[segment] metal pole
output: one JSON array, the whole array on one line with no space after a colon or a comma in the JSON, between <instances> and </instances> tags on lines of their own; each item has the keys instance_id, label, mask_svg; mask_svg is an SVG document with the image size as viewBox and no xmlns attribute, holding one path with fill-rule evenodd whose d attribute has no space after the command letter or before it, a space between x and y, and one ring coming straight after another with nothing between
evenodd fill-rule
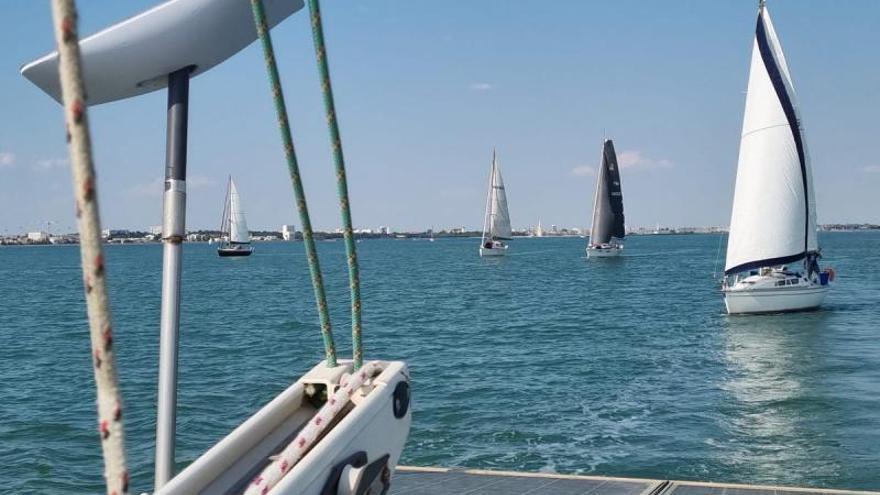
<instances>
[{"instance_id":1,"label":"metal pole","mask_svg":"<svg viewBox=\"0 0 880 495\"><path fill-rule=\"evenodd\" d=\"M160 337L160 349L156 441L155 462L155 490L159 489L174 476L177 387L181 263L182 245L185 233L187 130L190 67L169 74L168 88L166 160L163 223L163 268Z\"/></svg>"}]
</instances>

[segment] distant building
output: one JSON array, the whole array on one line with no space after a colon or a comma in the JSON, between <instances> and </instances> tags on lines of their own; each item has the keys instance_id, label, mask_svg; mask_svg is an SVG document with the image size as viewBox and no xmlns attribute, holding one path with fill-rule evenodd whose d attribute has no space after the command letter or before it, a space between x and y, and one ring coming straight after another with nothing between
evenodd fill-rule
<instances>
[{"instance_id":1,"label":"distant building","mask_svg":"<svg viewBox=\"0 0 880 495\"><path fill-rule=\"evenodd\" d=\"M382 235L389 235L390 233L390 228L386 226L379 226L378 229L378 233Z\"/></svg>"},{"instance_id":2,"label":"distant building","mask_svg":"<svg viewBox=\"0 0 880 495\"><path fill-rule=\"evenodd\" d=\"M286 224L282 226L281 231L283 240L288 241L295 239L295 225Z\"/></svg>"},{"instance_id":3,"label":"distant building","mask_svg":"<svg viewBox=\"0 0 880 495\"><path fill-rule=\"evenodd\" d=\"M153 235L161 235L163 229L162 225L155 225L149 227L148 232Z\"/></svg>"},{"instance_id":4,"label":"distant building","mask_svg":"<svg viewBox=\"0 0 880 495\"><path fill-rule=\"evenodd\" d=\"M209 236L205 234L193 232L186 235L186 240L192 242L203 242L208 240Z\"/></svg>"},{"instance_id":5,"label":"distant building","mask_svg":"<svg viewBox=\"0 0 880 495\"><path fill-rule=\"evenodd\" d=\"M102 232L102 237L105 239L110 239L116 237L127 237L130 232L124 229L103 229Z\"/></svg>"},{"instance_id":6,"label":"distant building","mask_svg":"<svg viewBox=\"0 0 880 495\"><path fill-rule=\"evenodd\" d=\"M49 242L49 235L47 232L39 231L37 232L28 232L27 237L28 241L33 242Z\"/></svg>"}]
</instances>

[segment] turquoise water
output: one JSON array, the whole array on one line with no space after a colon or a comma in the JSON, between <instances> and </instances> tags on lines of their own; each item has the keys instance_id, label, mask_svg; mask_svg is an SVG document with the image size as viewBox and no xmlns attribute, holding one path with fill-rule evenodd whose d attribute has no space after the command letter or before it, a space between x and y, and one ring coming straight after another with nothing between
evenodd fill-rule
<instances>
[{"instance_id":1,"label":"turquoise water","mask_svg":"<svg viewBox=\"0 0 880 495\"><path fill-rule=\"evenodd\" d=\"M838 282L820 312L754 317L727 317L713 277L718 236L655 236L630 238L625 259L585 260L583 238L514 239L506 259L480 260L475 239L442 239L437 241L369 240L358 244L362 264L367 358L407 359L414 383L414 426L402 461L407 464L872 489L880 488L880 274L878 233L823 233L820 238L830 264L838 270ZM99 493L101 464L95 420L88 338L76 247L0 247L0 493ZM209 245L186 244L182 318L178 455L181 468L318 361L323 352L301 243L258 244L256 255L245 259L219 259ZM126 403L125 425L135 493L151 489L161 254L159 245L107 247L121 382ZM342 242L319 243L341 351L348 355L348 299Z\"/></svg>"}]
</instances>

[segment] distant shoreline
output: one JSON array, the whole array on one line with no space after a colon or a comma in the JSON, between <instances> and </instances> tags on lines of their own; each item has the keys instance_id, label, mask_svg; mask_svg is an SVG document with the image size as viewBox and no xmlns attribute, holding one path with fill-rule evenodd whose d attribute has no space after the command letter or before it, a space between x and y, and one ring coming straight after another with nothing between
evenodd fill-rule
<instances>
[{"instance_id":1,"label":"distant shoreline","mask_svg":"<svg viewBox=\"0 0 880 495\"><path fill-rule=\"evenodd\" d=\"M458 238L463 239L481 239L481 232L468 232L461 234L437 234L433 236L423 233L409 233L384 235L370 234L355 234L355 239L359 241L366 240L421 240ZM726 235L728 231L705 232L701 231L671 232L664 231L659 233L628 233L626 237L652 237L706 235ZM79 246L79 242L73 241L59 243L43 242L0 242L0 248L7 247L54 247ZM103 245L123 246L136 245L163 245L161 241L134 238L130 240L124 239L104 240ZM526 235L515 235L511 238L518 240L525 239L588 238L588 235L568 234L551 234L542 236ZM851 229L820 229L824 233L857 233L880 232L880 228L855 228ZM343 240L342 234L330 233L315 233L315 241L333 242ZM298 243L303 241L299 232L295 240L271 239L256 239L251 242L255 244L278 243ZM211 244L206 240L187 240L184 244Z\"/></svg>"}]
</instances>

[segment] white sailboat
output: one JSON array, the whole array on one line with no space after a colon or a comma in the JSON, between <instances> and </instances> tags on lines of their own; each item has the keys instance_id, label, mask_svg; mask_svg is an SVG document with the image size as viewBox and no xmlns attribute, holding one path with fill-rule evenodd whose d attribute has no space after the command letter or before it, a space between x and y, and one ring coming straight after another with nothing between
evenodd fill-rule
<instances>
[{"instance_id":1,"label":"white sailboat","mask_svg":"<svg viewBox=\"0 0 880 495\"><path fill-rule=\"evenodd\" d=\"M222 257L239 256L248 256L253 253L253 249L244 211L242 206L240 197L234 182L230 176L228 182L227 192L224 207L221 223L221 242L218 248L218 255Z\"/></svg>"},{"instance_id":2,"label":"white sailboat","mask_svg":"<svg viewBox=\"0 0 880 495\"><path fill-rule=\"evenodd\" d=\"M488 189L486 209L483 230L479 252L481 256L502 256L506 254L509 246L504 241L509 240L512 234L505 189L494 149Z\"/></svg>"},{"instance_id":3,"label":"white sailboat","mask_svg":"<svg viewBox=\"0 0 880 495\"><path fill-rule=\"evenodd\" d=\"M603 144L602 158L595 191L592 223L589 243L586 249L588 258L597 257L616 257L622 253L625 234L623 203L621 184L617 159L612 140L606 139Z\"/></svg>"},{"instance_id":4,"label":"white sailboat","mask_svg":"<svg viewBox=\"0 0 880 495\"><path fill-rule=\"evenodd\" d=\"M761 313L803 310L818 307L827 295L832 270L820 271L818 261L821 255L817 239L816 208L811 167L791 76L765 3L760 1L751 63L725 269L725 278L722 289L728 314Z\"/></svg>"}]
</instances>

